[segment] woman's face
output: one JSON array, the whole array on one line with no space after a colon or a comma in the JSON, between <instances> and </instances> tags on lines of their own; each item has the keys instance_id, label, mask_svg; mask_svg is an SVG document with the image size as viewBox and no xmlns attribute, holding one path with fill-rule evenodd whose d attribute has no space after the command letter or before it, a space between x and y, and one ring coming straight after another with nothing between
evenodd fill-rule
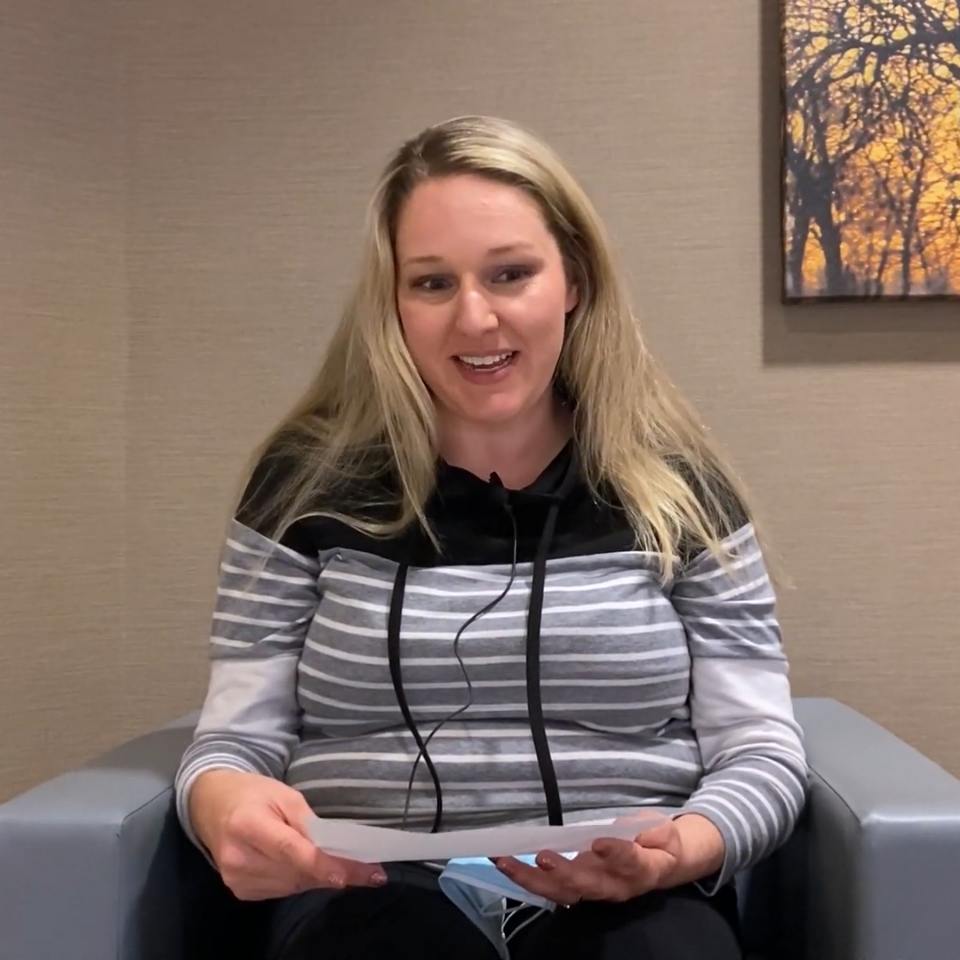
<instances>
[{"instance_id":1,"label":"woman's face","mask_svg":"<svg viewBox=\"0 0 960 960\"><path fill-rule=\"evenodd\" d=\"M551 383L563 344L565 314L577 306L578 288L567 282L559 249L534 200L518 188L475 175L465 174L431 179L416 186L400 210L396 230L397 306L407 347L442 416L476 424L504 424L543 413L539 405L552 403Z\"/></svg>"}]
</instances>

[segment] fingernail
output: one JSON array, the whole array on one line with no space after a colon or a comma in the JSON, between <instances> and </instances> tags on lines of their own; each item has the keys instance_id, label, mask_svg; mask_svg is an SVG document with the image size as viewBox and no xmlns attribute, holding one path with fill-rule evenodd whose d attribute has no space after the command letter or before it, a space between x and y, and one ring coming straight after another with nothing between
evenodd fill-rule
<instances>
[{"instance_id":1,"label":"fingernail","mask_svg":"<svg viewBox=\"0 0 960 960\"><path fill-rule=\"evenodd\" d=\"M370 875L370 882L376 885L382 885L387 882L387 878L386 874L380 871L376 871Z\"/></svg>"},{"instance_id":2,"label":"fingernail","mask_svg":"<svg viewBox=\"0 0 960 960\"><path fill-rule=\"evenodd\" d=\"M538 865L543 869L549 871L554 869L556 865L552 858L542 855L537 858Z\"/></svg>"},{"instance_id":3,"label":"fingernail","mask_svg":"<svg viewBox=\"0 0 960 960\"><path fill-rule=\"evenodd\" d=\"M344 879L342 876L332 873L328 877L328 881L332 887L341 888L345 885Z\"/></svg>"}]
</instances>

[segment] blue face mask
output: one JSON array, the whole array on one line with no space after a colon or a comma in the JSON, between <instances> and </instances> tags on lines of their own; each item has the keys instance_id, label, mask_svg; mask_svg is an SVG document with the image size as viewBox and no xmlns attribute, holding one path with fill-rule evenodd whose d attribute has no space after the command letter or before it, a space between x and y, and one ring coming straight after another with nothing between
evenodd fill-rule
<instances>
[{"instance_id":1,"label":"blue face mask","mask_svg":"<svg viewBox=\"0 0 960 960\"><path fill-rule=\"evenodd\" d=\"M507 915L505 899L510 899L551 911L556 908L556 903L534 894L513 882L496 868L490 860L484 857L450 859L438 880L441 889L488 938L503 960L509 960L509 954L503 931ZM522 862L532 865L535 861L535 853L516 857Z\"/></svg>"}]
</instances>

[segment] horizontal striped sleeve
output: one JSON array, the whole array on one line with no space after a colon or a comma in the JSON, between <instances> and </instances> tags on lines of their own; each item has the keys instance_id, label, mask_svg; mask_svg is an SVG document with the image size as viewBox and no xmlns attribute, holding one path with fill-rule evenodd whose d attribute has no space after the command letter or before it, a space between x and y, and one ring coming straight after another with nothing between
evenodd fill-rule
<instances>
[{"instance_id":1,"label":"horizontal striped sleeve","mask_svg":"<svg viewBox=\"0 0 960 960\"><path fill-rule=\"evenodd\" d=\"M300 712L296 697L296 672L304 639L319 602L317 585L320 563L270 539L234 519L221 554L219 582L209 642L210 674L206 697L192 742L183 755L174 783L178 818L190 839L203 851L189 820L189 792L200 773L216 768L234 769L281 779L299 738Z\"/></svg>"},{"instance_id":2,"label":"horizontal striped sleeve","mask_svg":"<svg viewBox=\"0 0 960 960\"><path fill-rule=\"evenodd\" d=\"M806 800L808 774L801 729L794 718L786 657L775 612L775 596L753 527L748 523L722 541L733 557L726 570L711 553L700 553L674 583L670 597L686 629L691 658L691 721L701 752L705 774L679 814L698 813L709 819L723 835L726 850L720 871L698 883L705 894L713 895L739 871L768 856L790 836Z\"/></svg>"}]
</instances>

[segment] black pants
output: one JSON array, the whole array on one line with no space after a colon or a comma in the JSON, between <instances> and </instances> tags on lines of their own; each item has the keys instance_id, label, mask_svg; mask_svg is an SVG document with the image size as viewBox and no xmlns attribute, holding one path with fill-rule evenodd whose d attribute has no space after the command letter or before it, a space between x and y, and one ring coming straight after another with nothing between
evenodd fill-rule
<instances>
[{"instance_id":1,"label":"black pants","mask_svg":"<svg viewBox=\"0 0 960 960\"><path fill-rule=\"evenodd\" d=\"M316 890L272 902L267 918L262 952L264 960L427 960L498 960L491 943L437 886L435 872L416 864L391 864L386 867L390 883L381 888L356 888L343 891ZM742 960L736 894L731 884L710 899L692 885L654 892L622 904L589 902L540 916L515 934L509 943L511 960L555 960L559 958L608 960Z\"/></svg>"}]
</instances>

